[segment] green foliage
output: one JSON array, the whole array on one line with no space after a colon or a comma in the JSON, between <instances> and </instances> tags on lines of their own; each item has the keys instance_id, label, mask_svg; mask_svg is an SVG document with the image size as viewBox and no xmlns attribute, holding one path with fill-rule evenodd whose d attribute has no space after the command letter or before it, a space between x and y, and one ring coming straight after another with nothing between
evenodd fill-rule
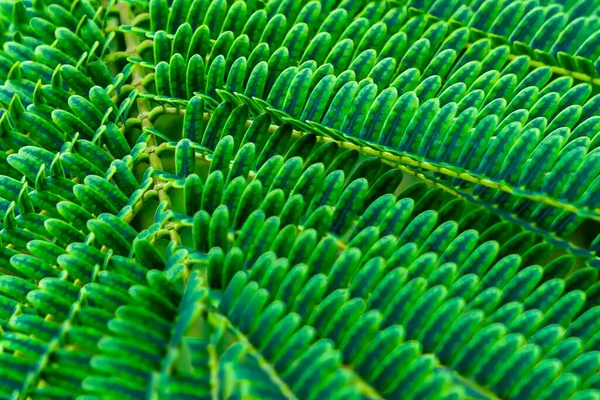
<instances>
[{"instance_id":1,"label":"green foliage","mask_svg":"<svg viewBox=\"0 0 600 400\"><path fill-rule=\"evenodd\" d=\"M15 399L553 399L600 399L600 228L600 5L591 0L75 0L0 0L0 191L0 398Z\"/></svg>"}]
</instances>

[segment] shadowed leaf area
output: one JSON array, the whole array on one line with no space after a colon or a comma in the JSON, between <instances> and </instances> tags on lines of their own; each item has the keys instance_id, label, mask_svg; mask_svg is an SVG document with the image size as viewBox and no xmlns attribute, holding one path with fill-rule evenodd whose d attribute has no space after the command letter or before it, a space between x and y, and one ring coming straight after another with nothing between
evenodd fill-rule
<instances>
[{"instance_id":1,"label":"shadowed leaf area","mask_svg":"<svg viewBox=\"0 0 600 400\"><path fill-rule=\"evenodd\" d=\"M431 399L600 400L600 46L600 2L591 0L0 0L0 365L0 399L304 400Z\"/></svg>"}]
</instances>

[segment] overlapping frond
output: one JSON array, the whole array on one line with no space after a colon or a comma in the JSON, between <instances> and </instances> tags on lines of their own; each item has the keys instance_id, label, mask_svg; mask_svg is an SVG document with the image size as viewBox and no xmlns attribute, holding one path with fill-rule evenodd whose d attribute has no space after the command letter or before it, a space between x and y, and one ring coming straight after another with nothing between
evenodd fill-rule
<instances>
[{"instance_id":1,"label":"overlapping frond","mask_svg":"<svg viewBox=\"0 0 600 400\"><path fill-rule=\"evenodd\" d=\"M411 7L372 2L362 11L348 2L324 13L319 2L296 3L294 24L277 9L251 10L242 1L225 12L226 21L237 21L237 30L225 23L215 30L182 18L177 31L145 31L142 27L121 28L150 38L154 42L153 53L130 61L154 70L154 84L147 85L160 99L171 98L172 104L186 104L177 101L198 92L214 99L220 96L237 103L246 103L254 112L269 111L278 126L289 121L299 132L314 133L355 146L411 173L427 172L428 178L509 218L523 223L538 233L561 236L569 235L585 218L599 219L596 201L599 184L595 149L598 143L597 112L600 97L594 95L592 83L576 83L572 76L559 76L548 66L534 67L527 56L514 57L509 46L496 46L489 37L478 39L471 29L421 14L411 16ZM149 17L152 30L163 28L156 20L169 11L156 6ZM213 47L202 45L209 37L216 41ZM576 176L571 182L561 181L559 176ZM218 9L226 3L214 2L209 10Z\"/></svg>"},{"instance_id":2,"label":"overlapping frond","mask_svg":"<svg viewBox=\"0 0 600 400\"><path fill-rule=\"evenodd\" d=\"M60 399L461 399L600 399L600 284L598 277L600 236L583 243L572 236L577 229L600 220L599 106L598 4L588 1L552 1L176 0L58 1L0 1L0 78L0 241L0 398Z\"/></svg>"}]
</instances>

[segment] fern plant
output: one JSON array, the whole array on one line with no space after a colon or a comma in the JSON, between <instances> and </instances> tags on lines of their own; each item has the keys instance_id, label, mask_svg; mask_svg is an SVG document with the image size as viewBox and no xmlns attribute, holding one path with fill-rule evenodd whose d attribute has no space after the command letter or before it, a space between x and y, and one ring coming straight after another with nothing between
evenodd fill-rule
<instances>
[{"instance_id":1,"label":"fern plant","mask_svg":"<svg viewBox=\"0 0 600 400\"><path fill-rule=\"evenodd\" d=\"M0 0L0 73L4 81L0 89L0 399L539 399L600 400L600 228L600 2L585 0Z\"/></svg>"}]
</instances>

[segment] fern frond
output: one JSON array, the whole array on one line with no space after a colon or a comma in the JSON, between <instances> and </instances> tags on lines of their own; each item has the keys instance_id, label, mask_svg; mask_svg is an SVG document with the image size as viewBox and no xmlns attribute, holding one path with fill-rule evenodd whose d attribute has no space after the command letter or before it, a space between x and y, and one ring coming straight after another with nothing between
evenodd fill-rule
<instances>
[{"instance_id":1,"label":"fern frond","mask_svg":"<svg viewBox=\"0 0 600 400\"><path fill-rule=\"evenodd\" d=\"M524 76L509 63L501 74L491 68L476 81L477 74L485 72L482 67L502 69L502 63L507 63L506 52L490 52L489 41L481 40L473 44L454 66L442 76L432 75L411 91L399 94L405 87L394 84L402 82L402 58L386 58L368 67L377 77L390 75L384 81L374 80L352 66L354 61L345 64L358 84L344 78L339 84L335 76L335 64L298 68L292 66L265 79L257 78L266 71L257 70L256 78L247 73L247 61L220 63L217 56L208 68L206 93L214 97L217 91L225 98L239 104L240 100L225 94L213 85L221 85L233 93L237 87L224 83L229 80L239 82L246 74L249 86L255 80L274 85L270 88L263 87L252 93L268 103L253 101L251 108L271 112L278 123L292 122L298 130L321 133L329 137L365 148L371 154L379 152L387 161L430 171L460 179L443 184L459 194L465 191L460 188L468 182L506 192L530 200L529 205L540 202L553 207L536 210L534 224L543 226L539 233L560 226L558 233L570 232L581 218L599 219L600 214L590 202L595 196L594 174L582 165L581 172L589 175L580 181L581 188L562 189L540 179L541 171L526 167L546 153L547 143L560 139L561 147L581 136L569 136L569 129L575 128L583 113L581 105L590 94L589 84L578 85L567 95L570 84L568 80L558 79L567 86L554 85L559 92L555 92L549 87L541 92L541 99L564 95L564 112L545 116L547 122L537 116L535 98L526 98L533 106L533 114L519 108L510 113L506 112L519 106L507 103L514 97L518 99L523 87L523 96L535 94L525 82L545 69L539 68ZM468 41L456 42L453 35L461 29L437 38L438 54L450 54L445 50L459 51ZM479 187L475 191L477 200L495 209L507 202L506 196L486 194L486 188ZM182 83L190 73L172 71L163 61L163 69L156 72L158 81L167 82L172 78ZM476 108L461 106L459 99L468 94L482 93L486 94ZM573 160L557 158L569 155L568 146L546 167L549 174L564 164L573 165ZM518 200L516 205L500 212L519 218L524 204ZM554 219L559 214L555 208L564 210L562 218L571 220L570 227ZM563 197L570 190L580 191L580 197L571 196L572 201L561 198L561 189ZM172 90L163 91L157 86L159 96L178 97ZM433 26L421 37L429 43L429 32L445 32ZM376 128L371 121L383 114L388 116ZM356 63L370 53L354 53ZM222 52L228 57L238 51L233 47ZM319 116L322 120L301 120L302 116ZM353 102L353 106L347 110L344 119L340 119L340 109L346 109ZM227 66L244 65L243 70L227 70ZM415 47L415 53L423 57L424 52ZM412 26L419 19L413 19L405 28ZM308 95L312 87L318 97ZM594 97L584 106L596 104ZM378 87L390 86L378 94ZM546 218L549 212L555 214L554 218ZM406 37L407 33L400 28L400 34ZM440 62L434 58L429 65ZM439 111L435 120L430 116ZM193 86L187 92L197 92ZM407 115L406 108L415 111ZM292 64L287 55L286 65ZM419 65L411 61L407 65ZM570 107L567 99L574 102Z\"/></svg>"}]
</instances>

